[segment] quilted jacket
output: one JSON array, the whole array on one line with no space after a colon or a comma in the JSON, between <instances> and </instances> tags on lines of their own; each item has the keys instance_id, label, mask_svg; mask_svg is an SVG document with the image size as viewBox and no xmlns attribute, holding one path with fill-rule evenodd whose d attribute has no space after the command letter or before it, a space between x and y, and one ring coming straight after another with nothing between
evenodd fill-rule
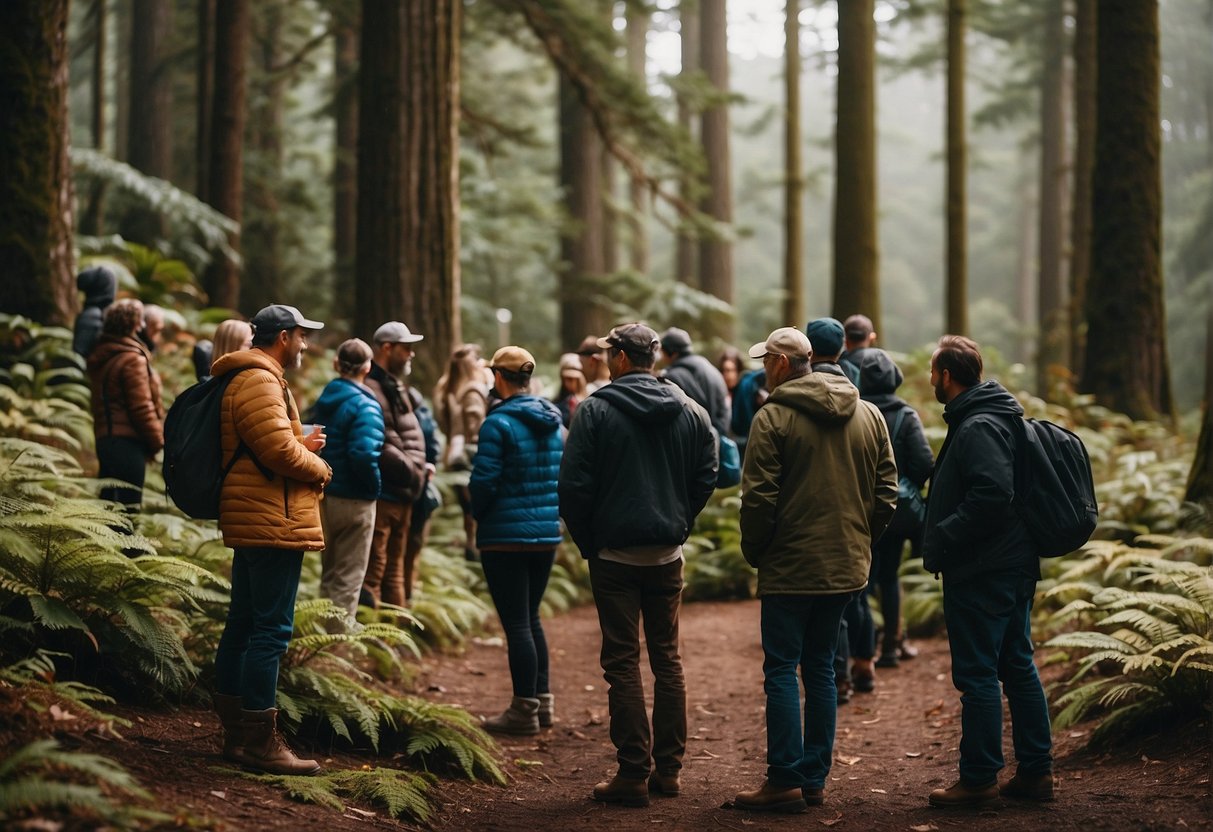
<instances>
[{"instance_id":1,"label":"quilted jacket","mask_svg":"<svg viewBox=\"0 0 1213 832\"><path fill-rule=\"evenodd\" d=\"M384 424L383 411L372 392L364 386L345 378L336 378L328 383L312 410L312 419L326 426L327 442L320 455L333 469L332 479L325 491L327 495L359 500L377 500L381 489L380 456L384 443Z\"/></svg>"},{"instance_id":2,"label":"quilted jacket","mask_svg":"<svg viewBox=\"0 0 1213 832\"><path fill-rule=\"evenodd\" d=\"M95 434L98 438L111 436L141 439L150 458L163 447L163 423L164 413L159 376L152 367L150 354L138 338L103 335L90 355L87 365L91 389L91 405Z\"/></svg>"},{"instance_id":3,"label":"quilted jacket","mask_svg":"<svg viewBox=\"0 0 1213 832\"><path fill-rule=\"evenodd\" d=\"M380 405L383 414L384 430L383 448L379 461L381 480L379 499L410 503L419 496L426 483L426 451L425 438L419 421L399 382L377 364L373 364L365 383Z\"/></svg>"}]
</instances>

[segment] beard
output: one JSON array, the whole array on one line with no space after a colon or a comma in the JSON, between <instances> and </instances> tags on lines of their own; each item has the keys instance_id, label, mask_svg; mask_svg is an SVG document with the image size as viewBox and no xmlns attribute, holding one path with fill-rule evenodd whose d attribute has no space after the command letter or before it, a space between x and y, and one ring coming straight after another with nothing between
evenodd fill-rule
<instances>
[{"instance_id":1,"label":"beard","mask_svg":"<svg viewBox=\"0 0 1213 832\"><path fill-rule=\"evenodd\" d=\"M299 349L290 359L288 365L285 369L300 369L302 362L303 349Z\"/></svg>"},{"instance_id":2,"label":"beard","mask_svg":"<svg viewBox=\"0 0 1213 832\"><path fill-rule=\"evenodd\" d=\"M947 403L946 393L941 385L934 386L935 399L940 403L946 405Z\"/></svg>"}]
</instances>

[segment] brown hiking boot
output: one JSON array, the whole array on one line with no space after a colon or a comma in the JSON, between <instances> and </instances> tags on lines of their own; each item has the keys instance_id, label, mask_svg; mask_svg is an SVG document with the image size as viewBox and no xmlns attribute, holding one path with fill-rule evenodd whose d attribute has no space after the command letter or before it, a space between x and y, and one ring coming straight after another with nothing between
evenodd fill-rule
<instances>
[{"instance_id":1,"label":"brown hiking boot","mask_svg":"<svg viewBox=\"0 0 1213 832\"><path fill-rule=\"evenodd\" d=\"M937 807L955 807L960 808L981 806L997 799L999 795L997 780L983 786L971 787L959 782L946 789L936 789L931 792L928 799L930 805Z\"/></svg>"},{"instance_id":2,"label":"brown hiking boot","mask_svg":"<svg viewBox=\"0 0 1213 832\"><path fill-rule=\"evenodd\" d=\"M861 693L870 693L874 691L875 685L875 676L872 659L863 659L855 658L851 670L851 679L854 690Z\"/></svg>"},{"instance_id":3,"label":"brown hiking boot","mask_svg":"<svg viewBox=\"0 0 1213 832\"><path fill-rule=\"evenodd\" d=\"M554 722L554 695L551 693L541 693L537 695L539 703L538 714L538 723L541 728L549 728L553 726Z\"/></svg>"},{"instance_id":4,"label":"brown hiking boot","mask_svg":"<svg viewBox=\"0 0 1213 832\"><path fill-rule=\"evenodd\" d=\"M648 788L649 792L671 797L680 795L680 774L676 772L669 774L663 774L655 771L650 777L648 781Z\"/></svg>"},{"instance_id":5,"label":"brown hiking boot","mask_svg":"<svg viewBox=\"0 0 1213 832\"><path fill-rule=\"evenodd\" d=\"M805 786L801 788L802 795L807 805L812 806L821 806L824 802L824 792L823 788L813 788Z\"/></svg>"},{"instance_id":6,"label":"brown hiking boot","mask_svg":"<svg viewBox=\"0 0 1213 832\"><path fill-rule=\"evenodd\" d=\"M837 705L843 705L849 702L852 697L852 685L849 676L835 678L836 683Z\"/></svg>"},{"instance_id":7,"label":"brown hiking boot","mask_svg":"<svg viewBox=\"0 0 1213 832\"><path fill-rule=\"evenodd\" d=\"M1035 776L1021 774L1017 772L1006 784L1000 787L999 791L1002 797L1011 799L1041 801L1051 801L1055 799L1053 774L1049 773Z\"/></svg>"},{"instance_id":8,"label":"brown hiking boot","mask_svg":"<svg viewBox=\"0 0 1213 832\"><path fill-rule=\"evenodd\" d=\"M631 807L647 807L649 803L649 797L646 779L635 779L622 777L617 775L609 781L600 782L594 787L592 796L594 800L606 803L616 803Z\"/></svg>"},{"instance_id":9,"label":"brown hiking boot","mask_svg":"<svg viewBox=\"0 0 1213 832\"><path fill-rule=\"evenodd\" d=\"M484 719L483 726L486 730L494 733L514 735L533 735L539 733L540 725L538 714L540 706L540 700L536 698L519 697L514 696L510 706L498 716Z\"/></svg>"},{"instance_id":10,"label":"brown hiking boot","mask_svg":"<svg viewBox=\"0 0 1213 832\"><path fill-rule=\"evenodd\" d=\"M276 729L277 708L262 710L242 710L242 721L244 747L240 761L243 765L264 773L284 775L314 775L322 769L315 760L298 758L288 746Z\"/></svg>"},{"instance_id":11,"label":"brown hiking boot","mask_svg":"<svg viewBox=\"0 0 1213 832\"><path fill-rule=\"evenodd\" d=\"M738 793L734 799L734 807L745 810L784 813L798 813L806 811L807 803L800 787L785 787L773 785L767 779L759 789Z\"/></svg>"},{"instance_id":12,"label":"brown hiking boot","mask_svg":"<svg viewBox=\"0 0 1213 832\"><path fill-rule=\"evenodd\" d=\"M212 697L213 705L222 725L223 731L222 758L232 762L243 763L244 730L241 723L242 715L242 697L214 693Z\"/></svg>"}]
</instances>

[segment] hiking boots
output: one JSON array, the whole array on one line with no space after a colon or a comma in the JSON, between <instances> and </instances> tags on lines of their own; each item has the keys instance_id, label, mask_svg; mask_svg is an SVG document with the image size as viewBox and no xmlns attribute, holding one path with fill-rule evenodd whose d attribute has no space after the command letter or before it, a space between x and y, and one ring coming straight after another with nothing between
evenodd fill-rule
<instances>
[{"instance_id":1,"label":"hiking boots","mask_svg":"<svg viewBox=\"0 0 1213 832\"><path fill-rule=\"evenodd\" d=\"M243 742L244 732L241 724L242 714L242 697L220 694L212 694L213 705L222 725L223 731L222 758L226 760L238 763L243 762Z\"/></svg>"},{"instance_id":2,"label":"hiking boots","mask_svg":"<svg viewBox=\"0 0 1213 832\"><path fill-rule=\"evenodd\" d=\"M540 699L515 696L506 710L498 716L484 719L483 726L485 730L495 733L515 735L533 735L539 733L540 727L539 715Z\"/></svg>"},{"instance_id":3,"label":"hiking boots","mask_svg":"<svg viewBox=\"0 0 1213 832\"><path fill-rule=\"evenodd\" d=\"M316 761L297 757L287 745L276 728L277 708L262 710L241 710L242 738L244 745L240 760L242 765L264 773L283 775L314 775L322 769Z\"/></svg>"},{"instance_id":4,"label":"hiking boots","mask_svg":"<svg viewBox=\"0 0 1213 832\"><path fill-rule=\"evenodd\" d=\"M626 778L617 775L609 781L605 781L596 785L593 790L593 799L600 802L609 803L616 803L631 807L647 807L649 803L649 786L646 779L638 779Z\"/></svg>"},{"instance_id":5,"label":"hiking boots","mask_svg":"<svg viewBox=\"0 0 1213 832\"><path fill-rule=\"evenodd\" d=\"M541 728L549 728L553 726L554 720L554 695L551 693L540 693L538 696L539 705L538 710L538 723Z\"/></svg>"},{"instance_id":6,"label":"hiking boots","mask_svg":"<svg viewBox=\"0 0 1213 832\"><path fill-rule=\"evenodd\" d=\"M875 662L874 667L880 669L890 669L899 667L899 653L896 646L884 647L879 657Z\"/></svg>"},{"instance_id":7,"label":"hiking boots","mask_svg":"<svg viewBox=\"0 0 1213 832\"><path fill-rule=\"evenodd\" d=\"M852 684L850 678L846 676L842 676L835 679L838 705L843 705L849 702L852 696Z\"/></svg>"},{"instance_id":8,"label":"hiking boots","mask_svg":"<svg viewBox=\"0 0 1213 832\"><path fill-rule=\"evenodd\" d=\"M982 786L968 786L959 781L947 789L936 789L931 792L928 799L930 805L937 807L960 808L981 806L997 799L999 795L997 780Z\"/></svg>"},{"instance_id":9,"label":"hiking boots","mask_svg":"<svg viewBox=\"0 0 1213 832\"><path fill-rule=\"evenodd\" d=\"M911 645L905 640L903 635L898 642L898 655L901 661L910 660L916 657L919 652L917 648Z\"/></svg>"},{"instance_id":10,"label":"hiking boots","mask_svg":"<svg viewBox=\"0 0 1213 832\"><path fill-rule=\"evenodd\" d=\"M806 787L801 788L802 796L808 806L821 806L824 802L824 792L823 788Z\"/></svg>"},{"instance_id":11,"label":"hiking boots","mask_svg":"<svg viewBox=\"0 0 1213 832\"><path fill-rule=\"evenodd\" d=\"M870 693L874 691L875 685L875 677L872 658L865 659L855 658L851 670L851 679L855 691L862 693Z\"/></svg>"},{"instance_id":12,"label":"hiking boots","mask_svg":"<svg viewBox=\"0 0 1213 832\"><path fill-rule=\"evenodd\" d=\"M734 799L734 806L739 809L783 813L798 813L806 811L807 803L800 787L785 787L771 784L768 780L757 790L738 793Z\"/></svg>"},{"instance_id":13,"label":"hiking boots","mask_svg":"<svg viewBox=\"0 0 1213 832\"><path fill-rule=\"evenodd\" d=\"M671 797L680 795L680 776L678 772L667 774L663 774L655 771L650 777L648 781L648 788L649 792Z\"/></svg>"},{"instance_id":14,"label":"hiking boots","mask_svg":"<svg viewBox=\"0 0 1213 832\"><path fill-rule=\"evenodd\" d=\"M1051 801L1055 799L1054 788L1054 779L1051 773L1033 776L1017 772L1006 784L1000 787L999 792L1005 798L1022 800L1045 801Z\"/></svg>"}]
</instances>

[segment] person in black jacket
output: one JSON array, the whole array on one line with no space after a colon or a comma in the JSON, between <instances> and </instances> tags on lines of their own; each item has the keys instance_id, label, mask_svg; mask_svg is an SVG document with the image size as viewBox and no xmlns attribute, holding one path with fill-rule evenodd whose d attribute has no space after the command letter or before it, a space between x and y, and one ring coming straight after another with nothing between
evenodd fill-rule
<instances>
[{"instance_id":1,"label":"person in black jacket","mask_svg":"<svg viewBox=\"0 0 1213 832\"><path fill-rule=\"evenodd\" d=\"M591 582L602 633L601 662L609 689L610 735L617 749L618 775L594 787L593 799L633 806L648 806L650 790L670 796L678 794L687 733L685 684L678 648L678 624L682 586L682 546L716 485L717 439L706 412L675 385L653 374L658 342L656 332L641 323L616 326L598 345L606 351L612 381L582 402L571 427L561 465L558 490L561 515L582 556L589 560ZM647 715L639 663L639 624L642 616L650 663L655 678L652 729Z\"/></svg>"},{"instance_id":2,"label":"person in black jacket","mask_svg":"<svg viewBox=\"0 0 1213 832\"><path fill-rule=\"evenodd\" d=\"M949 428L932 476L925 525L923 552L925 569L943 575L944 609L951 653L953 685L961 692L960 780L950 788L933 790L928 801L934 806L974 806L1003 797L1038 800L1053 799L1051 736L1047 702L1033 660L1030 613L1040 571L1037 548L1016 511L1014 477L1017 421L1024 413L1017 400L994 380L982 382L982 360L977 344L964 336L944 335L931 359L931 382ZM1017 773L1000 790L996 776L1003 767L1001 693L1005 692L1010 706Z\"/></svg>"},{"instance_id":3,"label":"person in black jacket","mask_svg":"<svg viewBox=\"0 0 1213 832\"><path fill-rule=\"evenodd\" d=\"M861 397L879 407L887 423L900 479L908 479L920 491L930 476L934 464L933 455L917 411L895 394L903 379L903 374L887 353L877 348L864 348L859 369L859 388ZM905 542L909 540L915 553L920 548L921 524L909 522L889 528L872 546L873 558L868 593L879 591L884 624L880 655L875 664L877 668L897 668L900 659L914 657L918 652L905 643L901 628L899 571ZM899 506L898 511L909 517L910 506ZM909 532L910 524L918 527Z\"/></svg>"},{"instance_id":4,"label":"person in black jacket","mask_svg":"<svg viewBox=\"0 0 1213 832\"><path fill-rule=\"evenodd\" d=\"M689 334L684 330L677 328L669 328L661 335L660 342L662 352L670 363L663 376L675 383L692 399L702 406L707 412L714 428L721 435L728 435L731 415L729 403L729 392L721 372L705 357L695 354Z\"/></svg>"},{"instance_id":5,"label":"person in black jacket","mask_svg":"<svg viewBox=\"0 0 1213 832\"><path fill-rule=\"evenodd\" d=\"M83 308L75 320L73 335L73 350L87 359L101 337L104 312L114 301L117 288L117 275L107 266L95 266L79 273L77 277L77 286L84 294Z\"/></svg>"}]
</instances>

